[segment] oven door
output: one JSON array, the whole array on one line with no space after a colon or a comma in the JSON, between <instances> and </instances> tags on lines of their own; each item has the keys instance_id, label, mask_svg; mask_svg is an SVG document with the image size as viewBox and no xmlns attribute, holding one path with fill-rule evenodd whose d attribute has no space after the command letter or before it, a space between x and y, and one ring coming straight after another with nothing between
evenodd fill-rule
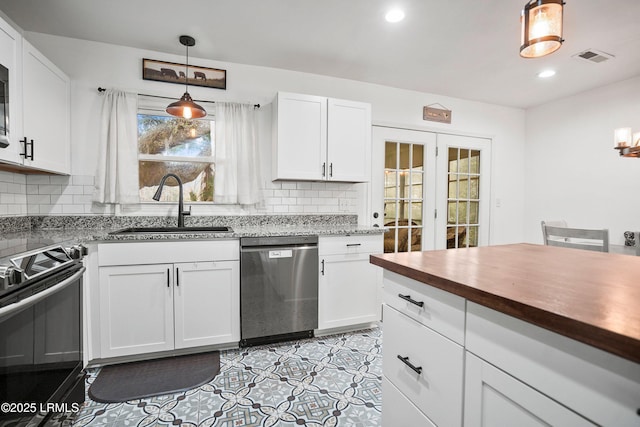
<instances>
[{"instance_id":1,"label":"oven door","mask_svg":"<svg viewBox=\"0 0 640 427\"><path fill-rule=\"evenodd\" d=\"M16 403L10 411L0 411L0 424L9 420L21 423L24 419L43 418L47 416L47 409L66 402L80 398L81 403L84 399L84 385L82 384L82 396L77 396L80 390L75 390L83 369L82 340L82 278L85 268L77 264L71 274L68 268L63 278L56 275L32 284L43 289L12 304L0 308L0 402Z\"/></svg>"}]
</instances>

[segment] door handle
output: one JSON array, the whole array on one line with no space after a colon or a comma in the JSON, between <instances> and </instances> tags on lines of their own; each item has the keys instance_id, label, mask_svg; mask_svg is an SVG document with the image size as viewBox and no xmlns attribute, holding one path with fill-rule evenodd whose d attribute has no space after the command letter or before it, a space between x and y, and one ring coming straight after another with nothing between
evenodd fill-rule
<instances>
[{"instance_id":1,"label":"door handle","mask_svg":"<svg viewBox=\"0 0 640 427\"><path fill-rule=\"evenodd\" d=\"M332 177L333 175L333 165L334 164L330 163L329 170L329 177Z\"/></svg>"},{"instance_id":2,"label":"door handle","mask_svg":"<svg viewBox=\"0 0 640 427\"><path fill-rule=\"evenodd\" d=\"M23 157L27 160L34 160L34 148L33 146L34 142L32 138L29 143L26 136L22 139L23 140L18 141L24 143L24 152L19 155ZM29 152L29 147L30 149L30 155Z\"/></svg>"},{"instance_id":3,"label":"door handle","mask_svg":"<svg viewBox=\"0 0 640 427\"><path fill-rule=\"evenodd\" d=\"M412 299L410 295L406 295L398 294L398 297L413 304L417 306L422 307L424 306L424 302L422 301L417 301Z\"/></svg>"},{"instance_id":4,"label":"door handle","mask_svg":"<svg viewBox=\"0 0 640 427\"><path fill-rule=\"evenodd\" d=\"M325 177L326 173L326 162L323 162L322 167L322 177Z\"/></svg>"},{"instance_id":5,"label":"door handle","mask_svg":"<svg viewBox=\"0 0 640 427\"><path fill-rule=\"evenodd\" d=\"M321 273L324 277L325 273L325 262L324 258L321 262L322 267L321 268Z\"/></svg>"},{"instance_id":6,"label":"door handle","mask_svg":"<svg viewBox=\"0 0 640 427\"><path fill-rule=\"evenodd\" d=\"M170 285L170 270L171 269L167 268L167 286L169 289Z\"/></svg>"},{"instance_id":7,"label":"door handle","mask_svg":"<svg viewBox=\"0 0 640 427\"><path fill-rule=\"evenodd\" d=\"M411 369L415 372L419 374L421 374L422 370L422 367L417 367L410 362L409 361L409 357L402 357L402 356L398 354L397 357L400 360Z\"/></svg>"},{"instance_id":8,"label":"door handle","mask_svg":"<svg viewBox=\"0 0 640 427\"><path fill-rule=\"evenodd\" d=\"M176 267L176 286L179 287L179 269L180 268Z\"/></svg>"}]
</instances>

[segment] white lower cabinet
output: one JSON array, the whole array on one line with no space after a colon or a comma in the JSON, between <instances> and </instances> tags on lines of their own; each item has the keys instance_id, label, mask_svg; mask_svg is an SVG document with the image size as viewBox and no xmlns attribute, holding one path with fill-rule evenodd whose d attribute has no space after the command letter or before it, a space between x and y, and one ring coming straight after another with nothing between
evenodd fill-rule
<instances>
[{"instance_id":1,"label":"white lower cabinet","mask_svg":"<svg viewBox=\"0 0 640 427\"><path fill-rule=\"evenodd\" d=\"M396 386L408 400L427 416L436 426L461 426L463 383L463 347L390 307L384 306L384 323L383 370L384 377ZM390 422L389 426L396 425Z\"/></svg>"},{"instance_id":2,"label":"white lower cabinet","mask_svg":"<svg viewBox=\"0 0 640 427\"><path fill-rule=\"evenodd\" d=\"M184 263L176 265L176 284L174 291L175 348L185 348L206 345L226 343L240 340L237 333L238 313L234 308L239 304L237 286L239 274L238 263L234 261L210 262Z\"/></svg>"},{"instance_id":3,"label":"white lower cabinet","mask_svg":"<svg viewBox=\"0 0 640 427\"><path fill-rule=\"evenodd\" d=\"M466 357L464 426L470 427L517 426L521 427L552 426L574 427L583 426L596 426L594 424L550 398L521 382L467 351Z\"/></svg>"},{"instance_id":4,"label":"white lower cabinet","mask_svg":"<svg viewBox=\"0 0 640 427\"><path fill-rule=\"evenodd\" d=\"M638 364L533 325L425 284L384 270L383 427L410 426L454 426L477 427L514 426L638 426L640 401L640 370Z\"/></svg>"},{"instance_id":5,"label":"white lower cabinet","mask_svg":"<svg viewBox=\"0 0 640 427\"><path fill-rule=\"evenodd\" d=\"M330 237L320 236L319 241L320 271L318 297L318 329L323 330L343 327L379 321L381 314L381 293L382 273L380 268L369 263L369 258L372 253L381 253L383 244L382 235L364 235L362 236L344 236Z\"/></svg>"},{"instance_id":6,"label":"white lower cabinet","mask_svg":"<svg viewBox=\"0 0 640 427\"><path fill-rule=\"evenodd\" d=\"M383 391L382 410L382 426L405 427L436 427L424 414L401 393L399 389L392 384L386 377L383 377L382 384Z\"/></svg>"},{"instance_id":7,"label":"white lower cabinet","mask_svg":"<svg viewBox=\"0 0 640 427\"><path fill-rule=\"evenodd\" d=\"M212 253L203 253L211 244L180 242L146 242L125 244L119 243L106 245L100 258L103 265L99 267L99 358L124 356L212 345L232 343L239 341L239 267L237 243L218 253L219 257L236 259L216 261L186 261L186 259L213 258ZM146 261L165 260L170 257L186 262L129 265L108 265L112 263L124 263L129 250L137 251L138 256L130 256L130 260L142 259Z\"/></svg>"},{"instance_id":8,"label":"white lower cabinet","mask_svg":"<svg viewBox=\"0 0 640 427\"><path fill-rule=\"evenodd\" d=\"M173 264L100 267L100 320L101 357L113 357L169 350L174 349L173 324Z\"/></svg>"}]
</instances>

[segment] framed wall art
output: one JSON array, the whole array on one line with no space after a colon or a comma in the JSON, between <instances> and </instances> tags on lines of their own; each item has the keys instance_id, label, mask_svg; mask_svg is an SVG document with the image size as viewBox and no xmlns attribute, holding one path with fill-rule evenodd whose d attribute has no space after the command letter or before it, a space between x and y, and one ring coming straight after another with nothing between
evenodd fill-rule
<instances>
[{"instance_id":1,"label":"framed wall art","mask_svg":"<svg viewBox=\"0 0 640 427\"><path fill-rule=\"evenodd\" d=\"M185 76L186 70L186 65L182 64L143 58L142 67L142 76L144 80L150 80L171 83L175 83L184 85L188 83L189 86L199 86L226 90L226 70L189 65L188 70L189 76Z\"/></svg>"}]
</instances>

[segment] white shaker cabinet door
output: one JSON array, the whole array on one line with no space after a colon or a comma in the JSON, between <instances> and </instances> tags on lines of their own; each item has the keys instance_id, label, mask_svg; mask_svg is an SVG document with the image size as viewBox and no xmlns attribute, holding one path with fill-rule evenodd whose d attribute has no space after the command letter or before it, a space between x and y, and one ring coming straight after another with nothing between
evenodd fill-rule
<instances>
[{"instance_id":1,"label":"white shaker cabinet door","mask_svg":"<svg viewBox=\"0 0 640 427\"><path fill-rule=\"evenodd\" d=\"M173 264L157 264L150 265L101 267L99 271L100 279L100 314L101 358L112 357L170 350L174 348L173 291Z\"/></svg>"},{"instance_id":2,"label":"white shaker cabinet door","mask_svg":"<svg viewBox=\"0 0 640 427\"><path fill-rule=\"evenodd\" d=\"M366 103L328 98L328 130L327 134L328 146L327 163L328 161L327 179L331 181L356 182L370 182L371 149L371 105Z\"/></svg>"},{"instance_id":3,"label":"white shaker cabinet door","mask_svg":"<svg viewBox=\"0 0 640 427\"><path fill-rule=\"evenodd\" d=\"M175 277L174 298L175 326L175 349L239 341L239 261L224 261L222 262L199 262L174 264Z\"/></svg>"},{"instance_id":4,"label":"white shaker cabinet door","mask_svg":"<svg viewBox=\"0 0 640 427\"><path fill-rule=\"evenodd\" d=\"M548 397L470 353L466 351L464 427L516 426L523 427L561 426L565 427L594 426L594 424Z\"/></svg>"},{"instance_id":5,"label":"white shaker cabinet door","mask_svg":"<svg viewBox=\"0 0 640 427\"><path fill-rule=\"evenodd\" d=\"M273 154L272 175L273 179L324 180L327 172L326 155L327 145L327 98L323 97L279 92L276 98L273 128Z\"/></svg>"},{"instance_id":6,"label":"white shaker cabinet door","mask_svg":"<svg viewBox=\"0 0 640 427\"><path fill-rule=\"evenodd\" d=\"M21 138L26 138L27 142L26 152L28 156L23 160L26 166L62 174L70 174L70 80L62 71L25 40L23 44L23 134Z\"/></svg>"},{"instance_id":7,"label":"white shaker cabinet door","mask_svg":"<svg viewBox=\"0 0 640 427\"><path fill-rule=\"evenodd\" d=\"M370 253L361 253L359 254L344 254L323 256L321 260L321 269L319 283L319 329L328 329L379 321L381 316L381 308L379 294L380 270L369 262Z\"/></svg>"}]
</instances>

